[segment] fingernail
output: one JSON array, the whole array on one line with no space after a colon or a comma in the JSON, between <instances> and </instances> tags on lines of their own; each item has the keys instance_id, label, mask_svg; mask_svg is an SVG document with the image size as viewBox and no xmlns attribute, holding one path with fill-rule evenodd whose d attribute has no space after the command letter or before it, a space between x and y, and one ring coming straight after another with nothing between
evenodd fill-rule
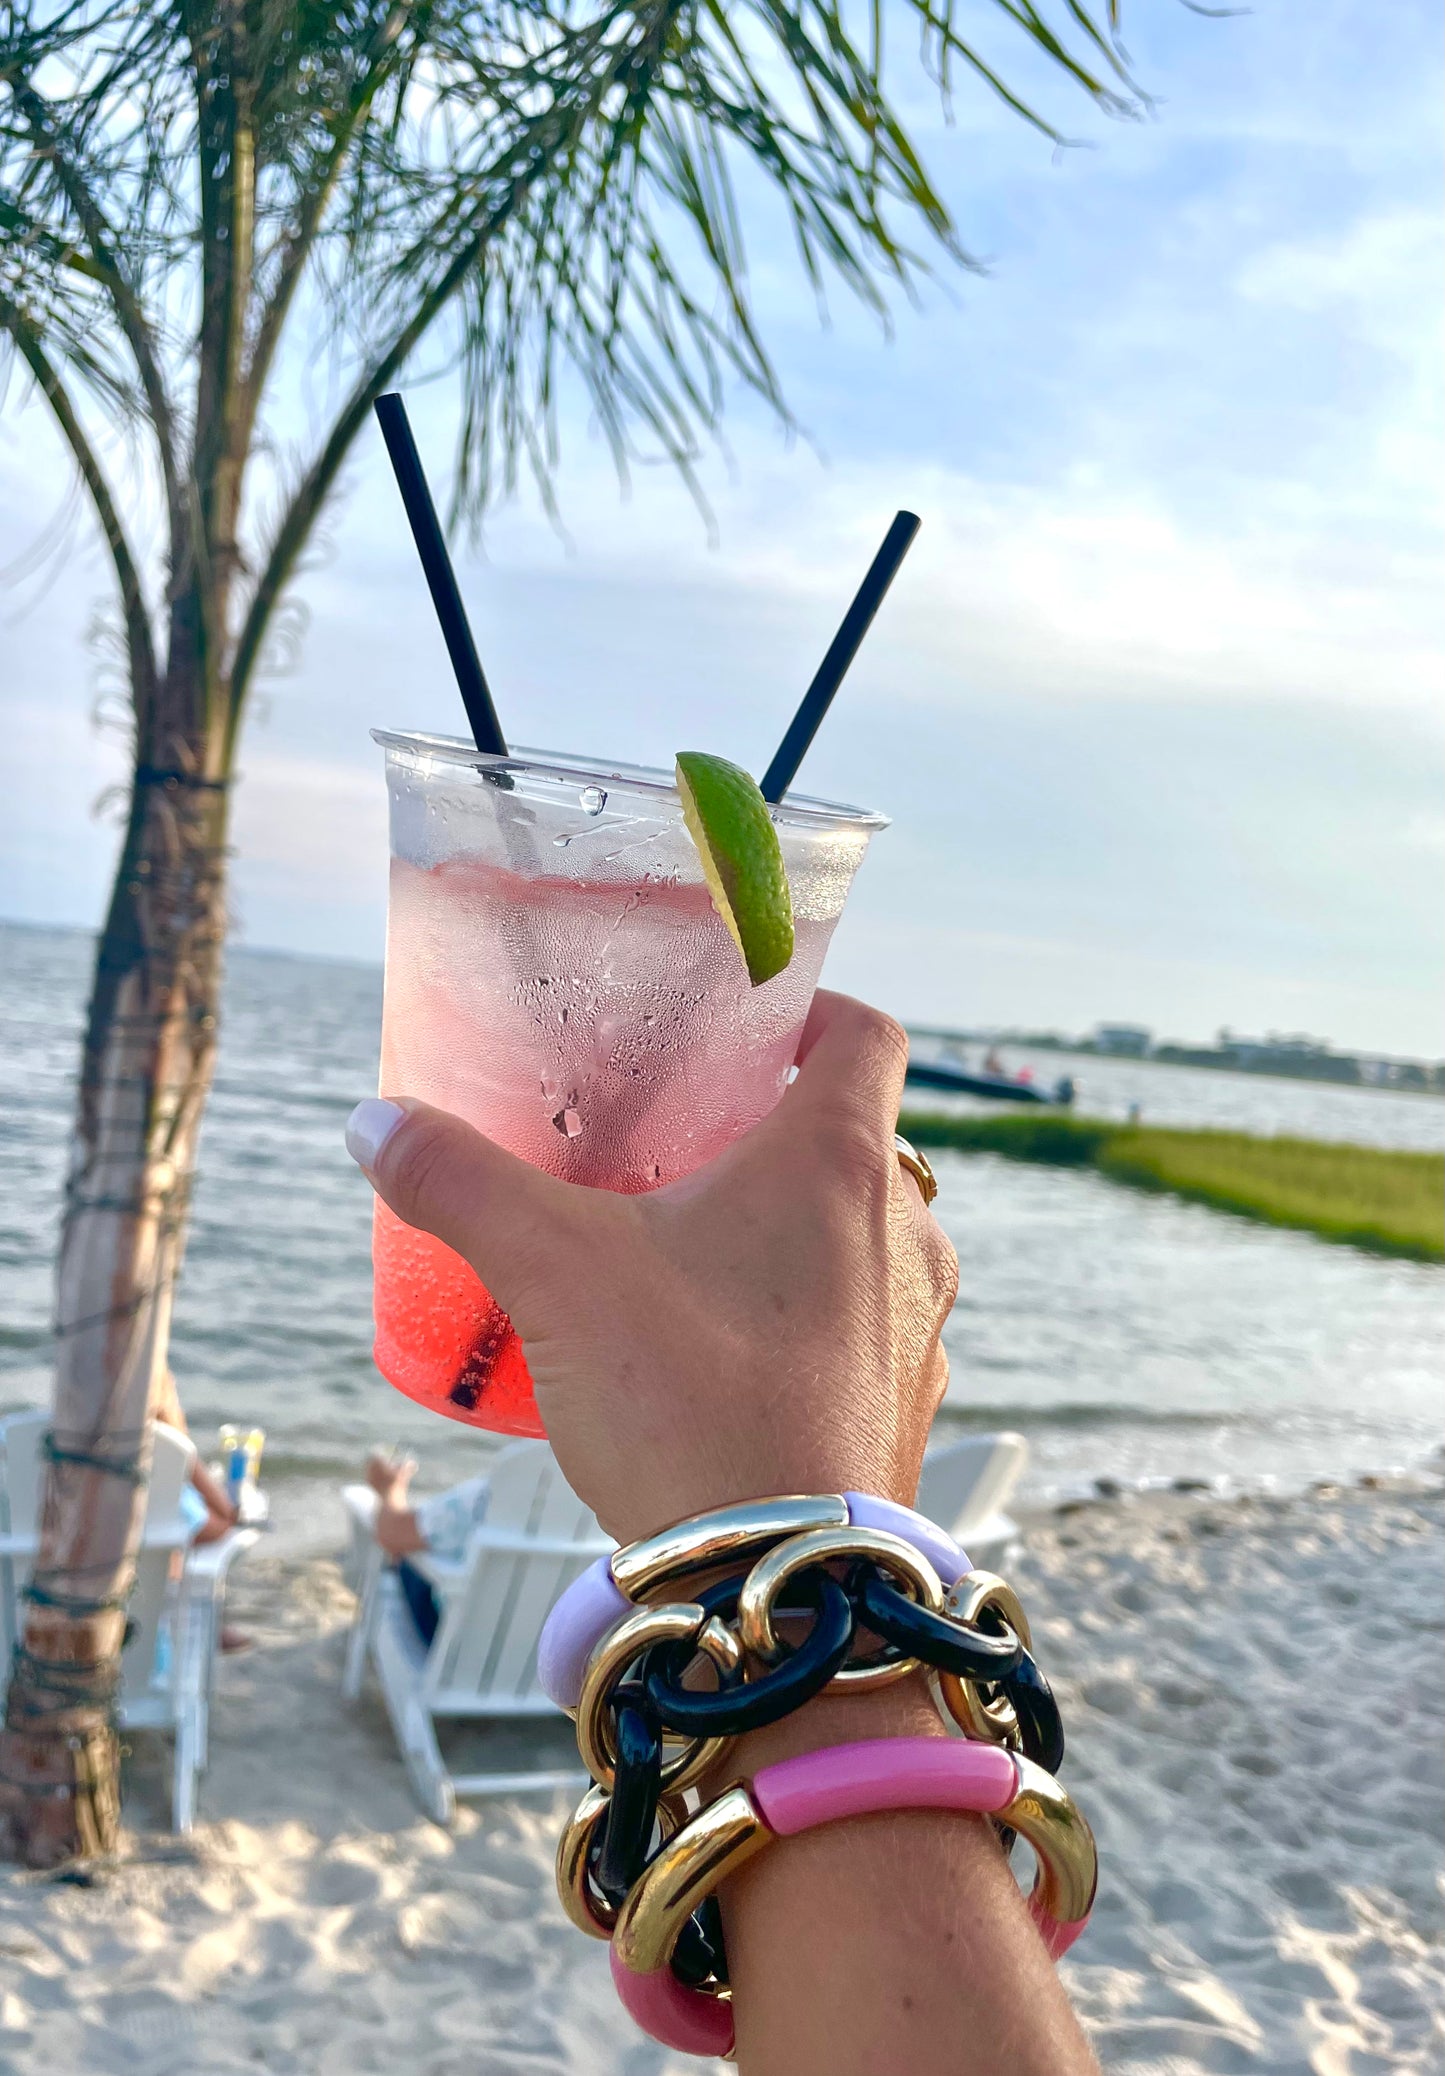
<instances>
[{"instance_id":1,"label":"fingernail","mask_svg":"<svg viewBox=\"0 0 1445 2076\"><path fill-rule=\"evenodd\" d=\"M399 1105L384 1098L369 1097L358 1103L348 1118L345 1133L345 1143L350 1156L364 1169L372 1169L389 1139L406 1114Z\"/></svg>"}]
</instances>

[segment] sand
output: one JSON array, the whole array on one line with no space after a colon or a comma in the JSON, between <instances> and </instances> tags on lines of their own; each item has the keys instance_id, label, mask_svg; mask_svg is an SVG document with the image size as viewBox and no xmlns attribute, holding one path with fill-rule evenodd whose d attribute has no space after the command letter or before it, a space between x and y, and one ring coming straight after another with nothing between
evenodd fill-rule
<instances>
[{"instance_id":1,"label":"sand","mask_svg":"<svg viewBox=\"0 0 1445 2076\"><path fill-rule=\"evenodd\" d=\"M1171 2076L1240 2071L1346 2076L1445 2068L1445 1955L1439 1887L1445 1701L1445 1495L1421 1486L1230 1502L1174 1496L1102 1503L1034 1523L1015 1572L1071 1730L1067 1776L1096 1826L1104 1859L1100 1904L1066 1974L1107 2070ZM254 1652L223 1664L199 1829L184 1842L163 1833L165 1750L139 1738L130 1764L128 1852L81 1883L0 1875L0 2073L141 2076L240 2070L272 2076L546 2076L562 2071L641 2076L703 2067L645 2043L615 2007L602 1948L575 1935L555 1907L549 1867L560 1805L519 1800L464 1809L451 1834L417 1815L376 1699L348 1710L336 1693L349 1598L334 1562L260 1554L237 1570L231 1610L258 1638ZM546 1762L559 1764L564 1735L545 1734Z\"/></svg>"}]
</instances>

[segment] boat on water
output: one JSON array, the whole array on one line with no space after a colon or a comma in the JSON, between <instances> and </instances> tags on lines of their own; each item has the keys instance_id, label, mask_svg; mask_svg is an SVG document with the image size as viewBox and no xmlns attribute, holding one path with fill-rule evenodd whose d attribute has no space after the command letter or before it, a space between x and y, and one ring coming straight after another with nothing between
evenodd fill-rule
<instances>
[{"instance_id":1,"label":"boat on water","mask_svg":"<svg viewBox=\"0 0 1445 2076\"><path fill-rule=\"evenodd\" d=\"M1013 1075L1000 1067L994 1068L988 1063L973 1069L965 1059L942 1054L925 1060L910 1056L905 1079L911 1085L1006 1102L1065 1107L1074 1101L1075 1087L1071 1077L1063 1076L1051 1085L1039 1084L1028 1071Z\"/></svg>"}]
</instances>

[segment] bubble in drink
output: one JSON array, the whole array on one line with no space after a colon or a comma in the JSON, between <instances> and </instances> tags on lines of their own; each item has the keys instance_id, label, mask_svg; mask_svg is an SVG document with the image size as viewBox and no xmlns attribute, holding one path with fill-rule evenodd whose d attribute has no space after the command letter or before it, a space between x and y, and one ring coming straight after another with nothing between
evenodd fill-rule
<instances>
[{"instance_id":1,"label":"bubble in drink","mask_svg":"<svg viewBox=\"0 0 1445 2076\"><path fill-rule=\"evenodd\" d=\"M788 968L755 990L726 927L713 908L667 780L615 769L592 775L560 758L508 763L505 787L479 769L475 751L415 738L385 737L392 802L392 862L380 1088L458 1114L506 1149L563 1180L632 1194L654 1189L700 1166L771 1110L785 1088L828 940L876 819L842 810L779 824L794 897L798 946ZM543 1433L521 1344L507 1316L460 1257L377 1204L374 1228L376 1362L396 1388L454 1419L509 1434Z\"/></svg>"}]
</instances>

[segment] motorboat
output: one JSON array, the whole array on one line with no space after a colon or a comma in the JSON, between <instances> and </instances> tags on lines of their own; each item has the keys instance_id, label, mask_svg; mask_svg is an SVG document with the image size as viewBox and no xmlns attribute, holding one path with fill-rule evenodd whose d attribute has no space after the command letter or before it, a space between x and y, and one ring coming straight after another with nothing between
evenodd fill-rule
<instances>
[{"instance_id":1,"label":"motorboat","mask_svg":"<svg viewBox=\"0 0 1445 2076\"><path fill-rule=\"evenodd\" d=\"M1074 1101L1075 1086L1070 1076L1062 1076L1051 1085L1040 1084L1027 1069L1016 1075L986 1066L975 1069L963 1059L944 1054L925 1060L910 1056L905 1079L910 1085L1000 1101L1051 1106L1067 1106Z\"/></svg>"}]
</instances>

